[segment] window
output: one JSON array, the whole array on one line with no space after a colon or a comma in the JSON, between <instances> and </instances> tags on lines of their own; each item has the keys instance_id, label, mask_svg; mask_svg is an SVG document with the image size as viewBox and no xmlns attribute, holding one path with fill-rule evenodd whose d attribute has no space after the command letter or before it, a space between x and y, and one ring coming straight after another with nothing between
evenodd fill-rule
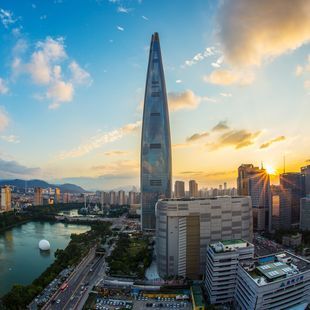
<instances>
[{"instance_id":1,"label":"window","mask_svg":"<svg viewBox=\"0 0 310 310\"><path fill-rule=\"evenodd\" d=\"M156 180L152 179L154 180L150 180L150 185L153 186L161 186L162 184L161 180Z\"/></svg>"},{"instance_id":2,"label":"window","mask_svg":"<svg viewBox=\"0 0 310 310\"><path fill-rule=\"evenodd\" d=\"M161 149L161 144L159 143L154 143L150 144L150 149Z\"/></svg>"},{"instance_id":3,"label":"window","mask_svg":"<svg viewBox=\"0 0 310 310\"><path fill-rule=\"evenodd\" d=\"M160 113L158 112L153 112L152 111L151 116L160 116Z\"/></svg>"},{"instance_id":4,"label":"window","mask_svg":"<svg viewBox=\"0 0 310 310\"><path fill-rule=\"evenodd\" d=\"M151 95L153 97L160 97L160 92L152 92Z\"/></svg>"}]
</instances>

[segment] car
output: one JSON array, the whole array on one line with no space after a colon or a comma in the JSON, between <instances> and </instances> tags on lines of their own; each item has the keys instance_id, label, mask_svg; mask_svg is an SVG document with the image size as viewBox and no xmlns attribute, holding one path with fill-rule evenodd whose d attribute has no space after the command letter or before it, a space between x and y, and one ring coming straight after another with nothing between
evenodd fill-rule
<instances>
[{"instance_id":1,"label":"car","mask_svg":"<svg viewBox=\"0 0 310 310\"><path fill-rule=\"evenodd\" d=\"M60 299L57 299L56 303L58 304L62 301Z\"/></svg>"}]
</instances>

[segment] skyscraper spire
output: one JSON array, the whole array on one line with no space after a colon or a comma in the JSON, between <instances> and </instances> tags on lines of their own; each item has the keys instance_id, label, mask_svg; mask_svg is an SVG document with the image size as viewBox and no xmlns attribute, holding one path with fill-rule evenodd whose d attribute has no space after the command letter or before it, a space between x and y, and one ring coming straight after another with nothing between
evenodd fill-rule
<instances>
[{"instance_id":1,"label":"skyscraper spire","mask_svg":"<svg viewBox=\"0 0 310 310\"><path fill-rule=\"evenodd\" d=\"M144 103L142 132L141 147L141 192L142 214L142 229L155 229L155 205L158 199L165 197L171 197L171 147L169 117L165 81L158 33L155 32L152 36L149 57Z\"/></svg>"}]
</instances>

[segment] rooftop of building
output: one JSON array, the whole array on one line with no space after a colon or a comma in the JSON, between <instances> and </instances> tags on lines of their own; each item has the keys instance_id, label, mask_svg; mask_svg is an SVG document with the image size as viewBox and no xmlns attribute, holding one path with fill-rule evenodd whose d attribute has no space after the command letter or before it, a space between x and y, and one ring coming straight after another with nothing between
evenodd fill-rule
<instances>
[{"instance_id":1,"label":"rooftop of building","mask_svg":"<svg viewBox=\"0 0 310 310\"><path fill-rule=\"evenodd\" d=\"M217 253L230 252L235 250L239 248L244 248L253 247L254 249L254 245L242 239L235 239L231 240L224 240L214 243L210 244L210 246L213 250L213 251Z\"/></svg>"},{"instance_id":2,"label":"rooftop of building","mask_svg":"<svg viewBox=\"0 0 310 310\"><path fill-rule=\"evenodd\" d=\"M186 201L192 201L209 200L215 200L225 198L238 199L247 197L249 196L236 196L222 195L224 196L206 197L193 197L175 198L168 198L160 199L160 201L170 202L171 201L181 201L179 202Z\"/></svg>"},{"instance_id":3,"label":"rooftop of building","mask_svg":"<svg viewBox=\"0 0 310 310\"><path fill-rule=\"evenodd\" d=\"M276 281L290 278L309 270L310 270L310 261L304 259L289 252L284 252L280 253L256 258L252 260L248 260L241 263L241 265L243 268L249 275L256 284L260 286L268 284Z\"/></svg>"}]
</instances>

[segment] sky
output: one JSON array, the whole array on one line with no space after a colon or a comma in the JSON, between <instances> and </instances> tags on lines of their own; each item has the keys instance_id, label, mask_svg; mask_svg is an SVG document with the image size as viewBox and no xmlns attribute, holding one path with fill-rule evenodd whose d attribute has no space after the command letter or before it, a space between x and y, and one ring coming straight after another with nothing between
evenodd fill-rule
<instances>
[{"instance_id":1,"label":"sky","mask_svg":"<svg viewBox=\"0 0 310 310\"><path fill-rule=\"evenodd\" d=\"M38 1L0 0L0 178L42 179L58 183L71 182L89 189L108 189L139 187L139 166L142 111L150 40L153 32L159 32L169 104L172 147L173 180L197 180L201 187L214 187L226 182L231 186L236 186L237 167L244 162L276 170L276 175L283 171L283 157L286 162L286 171L299 171L300 167L310 163L310 2L306 0L245 0L223 1L209 0L54 0ZM271 179L277 183L277 175Z\"/></svg>"}]
</instances>

